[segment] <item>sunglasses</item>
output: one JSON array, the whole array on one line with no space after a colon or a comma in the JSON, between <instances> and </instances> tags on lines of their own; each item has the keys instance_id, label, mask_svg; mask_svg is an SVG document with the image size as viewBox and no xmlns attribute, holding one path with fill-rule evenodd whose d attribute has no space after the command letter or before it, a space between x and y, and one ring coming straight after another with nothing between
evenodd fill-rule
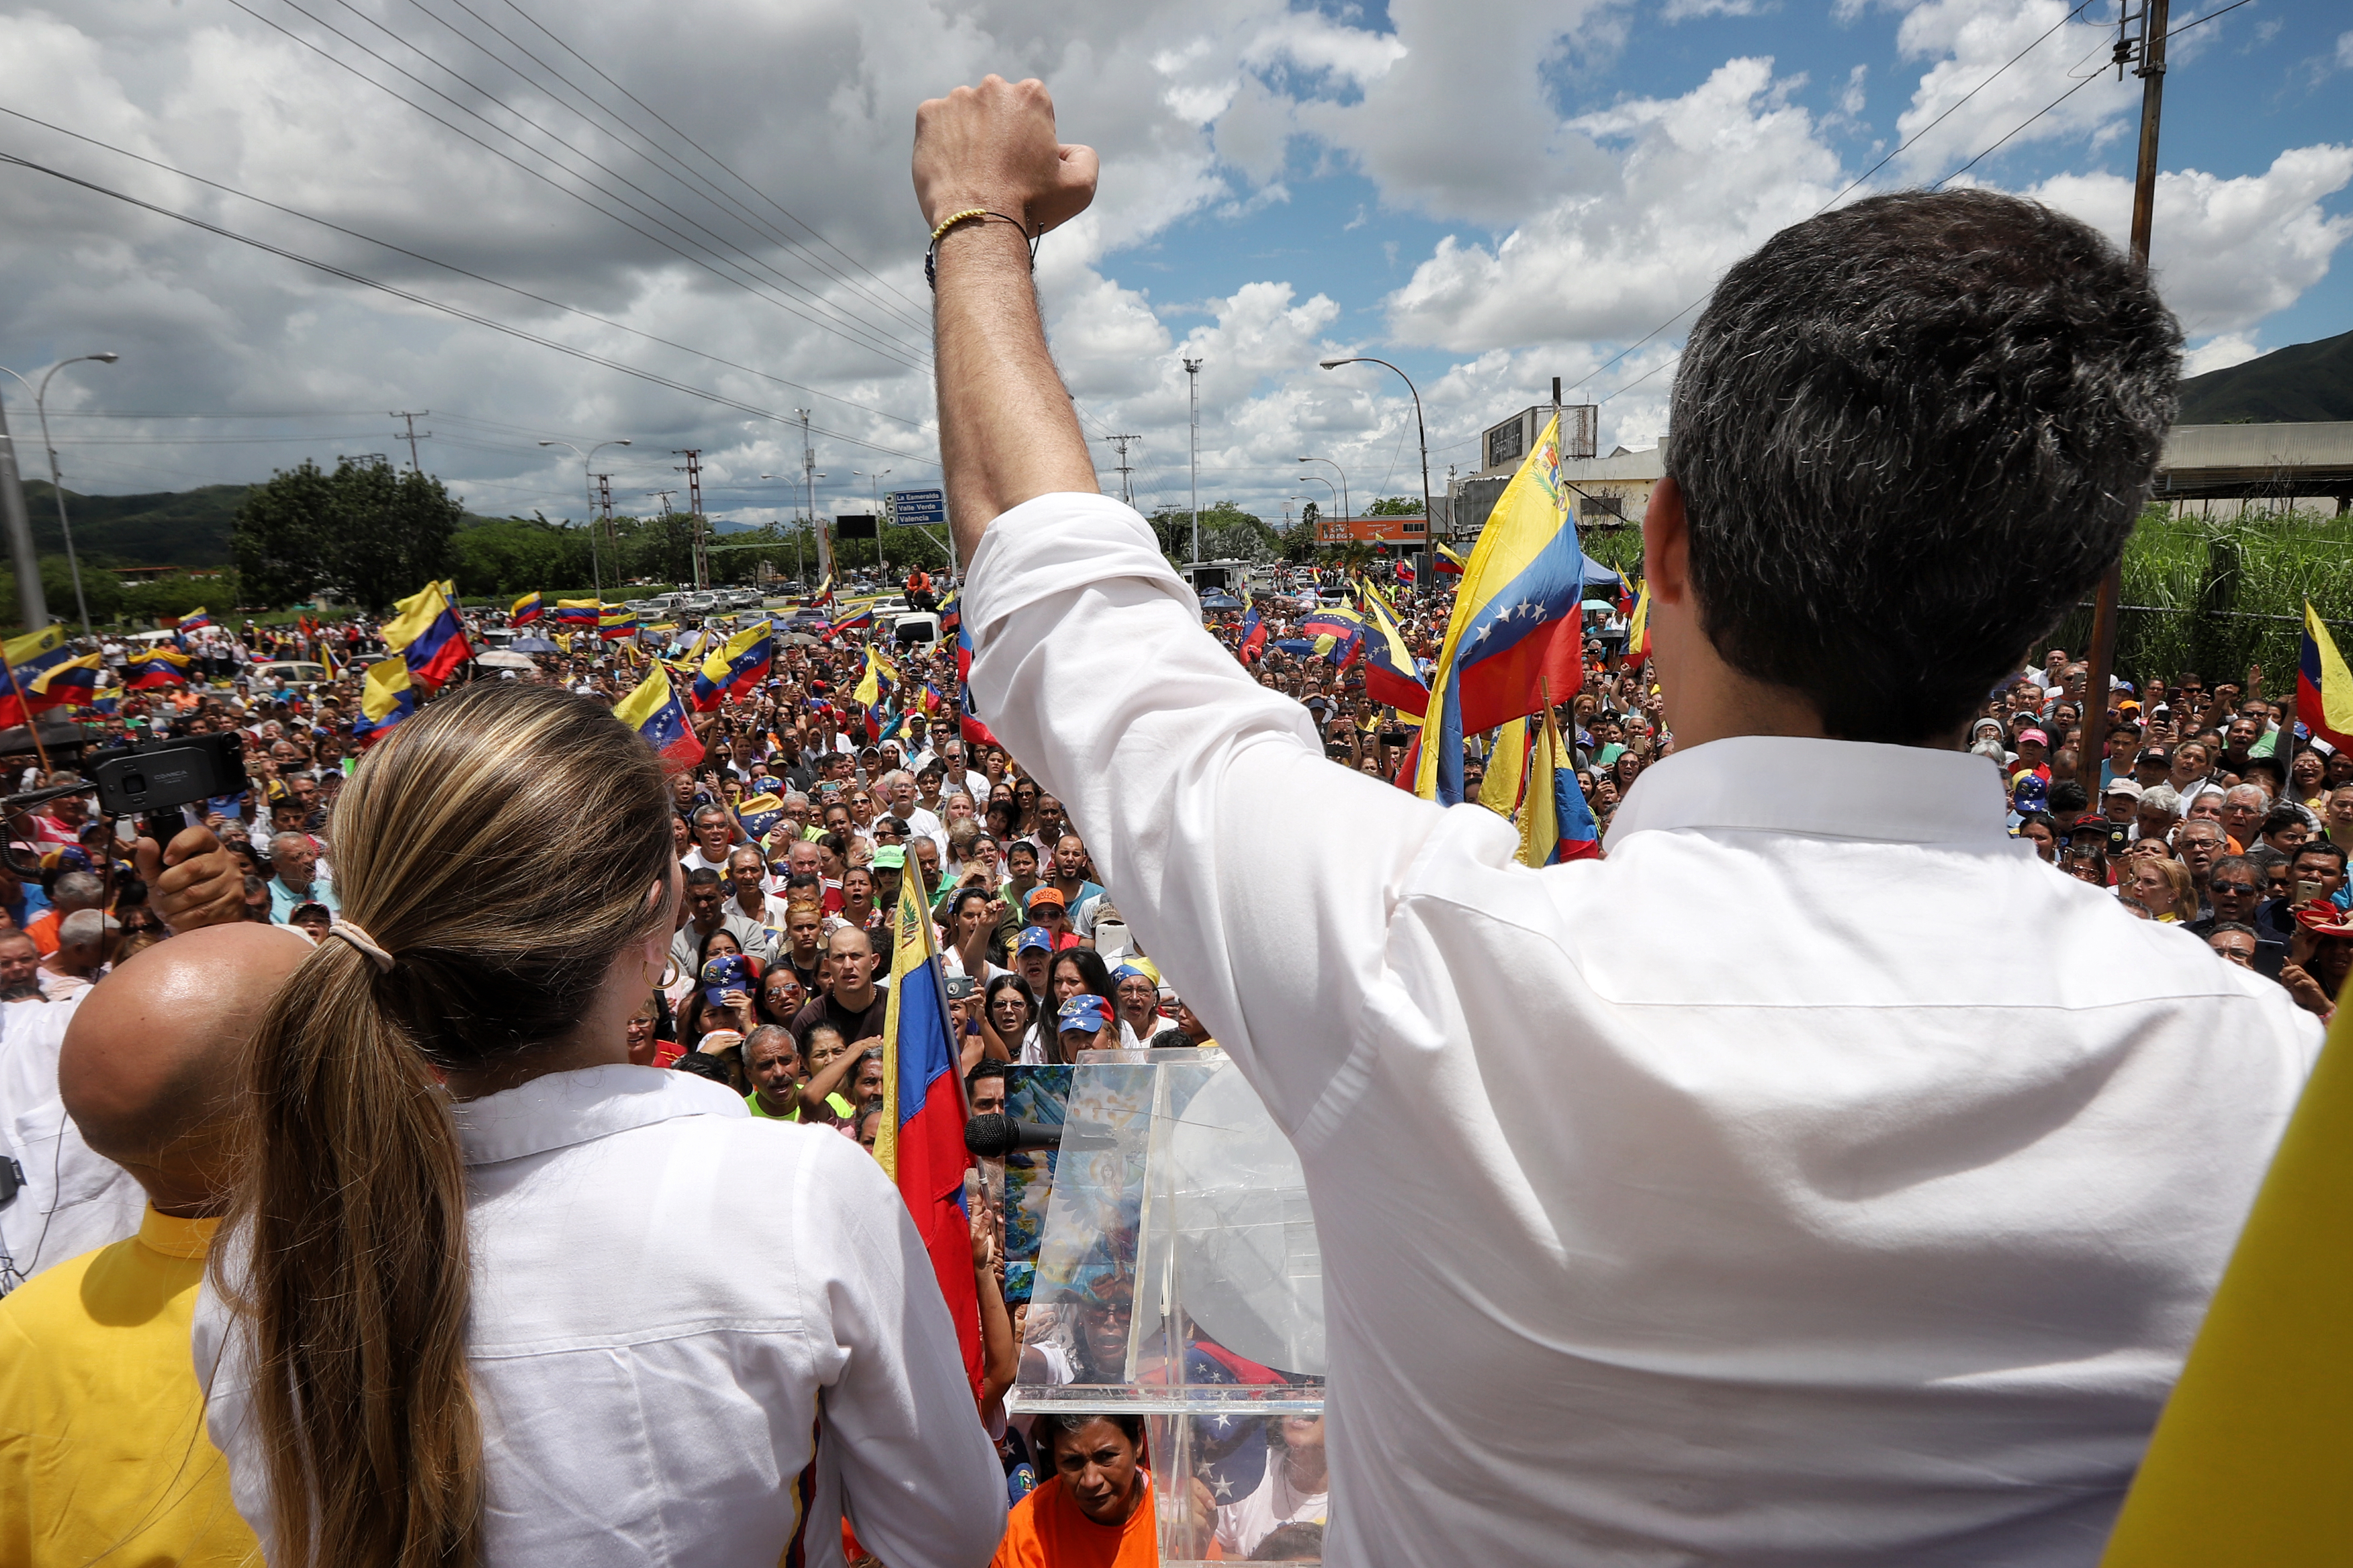
<instances>
[{"instance_id":1,"label":"sunglasses","mask_svg":"<svg viewBox=\"0 0 2353 1568\"><path fill-rule=\"evenodd\" d=\"M2264 889L2253 883L2224 883L2215 882L2210 884L2211 891L2215 894L2253 895Z\"/></svg>"}]
</instances>

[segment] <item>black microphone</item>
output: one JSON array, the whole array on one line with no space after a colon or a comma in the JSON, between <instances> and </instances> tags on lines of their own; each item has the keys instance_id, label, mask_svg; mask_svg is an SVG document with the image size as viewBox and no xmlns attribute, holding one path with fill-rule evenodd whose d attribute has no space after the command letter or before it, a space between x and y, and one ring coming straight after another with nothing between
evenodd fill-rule
<instances>
[{"instance_id":1,"label":"black microphone","mask_svg":"<svg viewBox=\"0 0 2353 1568\"><path fill-rule=\"evenodd\" d=\"M967 1121L965 1131L965 1143L969 1152L979 1157L997 1159L1020 1151L1057 1150L1061 1146L1063 1129L1060 1124L1040 1124L994 1113L976 1116Z\"/></svg>"}]
</instances>

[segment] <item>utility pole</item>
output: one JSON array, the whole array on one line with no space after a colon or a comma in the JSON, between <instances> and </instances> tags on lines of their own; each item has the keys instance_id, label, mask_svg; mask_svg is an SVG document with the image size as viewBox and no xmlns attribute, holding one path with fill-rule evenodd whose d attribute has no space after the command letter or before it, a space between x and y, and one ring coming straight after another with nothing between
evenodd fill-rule
<instances>
[{"instance_id":1,"label":"utility pole","mask_svg":"<svg viewBox=\"0 0 2353 1568\"><path fill-rule=\"evenodd\" d=\"M674 449L673 454L684 456L688 460L681 471L687 473L691 522L691 565L695 587L699 590L707 587L707 555L705 550L704 527L700 489L699 449Z\"/></svg>"},{"instance_id":2,"label":"utility pole","mask_svg":"<svg viewBox=\"0 0 2353 1568\"><path fill-rule=\"evenodd\" d=\"M1188 377L1192 530L1191 552L1193 562L1198 564L1200 559L1198 516L1198 374L1204 361L1197 358L1185 358L1183 363Z\"/></svg>"},{"instance_id":3,"label":"utility pole","mask_svg":"<svg viewBox=\"0 0 2353 1568\"><path fill-rule=\"evenodd\" d=\"M1142 440L1141 436L1130 434L1106 436L1101 438L1115 445L1120 458L1115 470L1121 477L1121 498L1124 503L1134 507L1134 496L1130 477L1134 470L1127 460L1129 443Z\"/></svg>"},{"instance_id":4,"label":"utility pole","mask_svg":"<svg viewBox=\"0 0 2353 1568\"><path fill-rule=\"evenodd\" d=\"M2169 0L2144 0L2137 16L2124 0L2112 59L2121 76L2128 63L2144 82L2129 255L2145 274L2150 254ZM2121 554L2100 582L2095 597L2085 698L2082 711L2075 775L2095 805L2101 800L2101 763L2108 732L2107 720L2121 593ZM2129 31L2137 22L2140 29L2137 39Z\"/></svg>"},{"instance_id":5,"label":"utility pole","mask_svg":"<svg viewBox=\"0 0 2353 1568\"><path fill-rule=\"evenodd\" d=\"M616 555L617 588L624 576L617 550L617 537L612 527L611 473L600 473L594 476L597 488L595 512L591 519L591 528L603 533L607 547L613 549Z\"/></svg>"},{"instance_id":6,"label":"utility pole","mask_svg":"<svg viewBox=\"0 0 2353 1568\"><path fill-rule=\"evenodd\" d=\"M50 619L42 585L14 443L6 428L5 405L0 405L0 523L4 521L17 589L18 613L27 635L47 626Z\"/></svg>"},{"instance_id":7,"label":"utility pole","mask_svg":"<svg viewBox=\"0 0 2353 1568\"><path fill-rule=\"evenodd\" d=\"M821 579L828 581L834 576L835 568L831 541L817 516L814 495L814 452L810 438L809 409L797 409L804 432L804 449L803 467L809 522L816 538L818 566Z\"/></svg>"},{"instance_id":8,"label":"utility pole","mask_svg":"<svg viewBox=\"0 0 2353 1568\"><path fill-rule=\"evenodd\" d=\"M417 446L419 436L414 429L414 420L417 417L429 416L430 409L419 411L392 411L388 416L403 419L406 427L405 437L411 452L413 471L421 473L421 466L418 460ZM423 433L425 438L430 438L433 434L430 430Z\"/></svg>"}]
</instances>

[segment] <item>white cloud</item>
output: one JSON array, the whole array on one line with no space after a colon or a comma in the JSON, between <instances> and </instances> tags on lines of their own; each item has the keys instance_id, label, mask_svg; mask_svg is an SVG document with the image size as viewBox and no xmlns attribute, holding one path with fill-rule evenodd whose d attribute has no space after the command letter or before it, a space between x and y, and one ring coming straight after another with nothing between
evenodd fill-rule
<instances>
[{"instance_id":1,"label":"white cloud","mask_svg":"<svg viewBox=\"0 0 2353 1568\"><path fill-rule=\"evenodd\" d=\"M1574 122L1597 142L1625 145L1609 188L1553 203L1491 247L1449 237L1388 301L1391 331L1400 341L1464 352L1535 341L1628 339L1651 329L1704 293L1723 268L1778 230L1817 211L1838 189L1837 158L1816 140L1808 111L1787 101L1767 59L1735 59L1689 93L1674 100L1634 100Z\"/></svg>"},{"instance_id":2,"label":"white cloud","mask_svg":"<svg viewBox=\"0 0 2353 1568\"><path fill-rule=\"evenodd\" d=\"M2327 273L2335 251L2353 237L2353 217L2332 216L2321 202L2353 181L2353 146L2322 145L2284 151L2262 174L2226 179L2192 170L2160 174L2152 220L2152 261L2162 292L2191 337L2242 331L2272 312L2287 307ZM2061 174L2026 192L2094 224L2121 246L2128 239L2132 182L2119 174Z\"/></svg>"},{"instance_id":3,"label":"white cloud","mask_svg":"<svg viewBox=\"0 0 2353 1568\"><path fill-rule=\"evenodd\" d=\"M2336 57L2339 66L2348 68L2353 68L2353 31L2348 31L2337 37L2336 44Z\"/></svg>"},{"instance_id":4,"label":"white cloud","mask_svg":"<svg viewBox=\"0 0 2353 1568\"><path fill-rule=\"evenodd\" d=\"M2183 374L2186 378L2242 363L2260 356L2264 351L2258 346L2250 333L2228 333L2216 336L2187 351L2183 357Z\"/></svg>"},{"instance_id":5,"label":"white cloud","mask_svg":"<svg viewBox=\"0 0 2353 1568\"><path fill-rule=\"evenodd\" d=\"M2075 91L2038 120L2031 118L2100 68L2113 38L2113 29L2084 21L2069 22L2043 39L2070 12L2062 0L1931 0L1906 12L1897 32L1898 49L1906 60L1932 60L1896 125L1901 140L1920 139L1899 160L1909 179L1932 182L2015 132L2005 151L2052 142L2116 134L2140 100L2140 86L2129 78L2118 85L2112 72Z\"/></svg>"},{"instance_id":6,"label":"white cloud","mask_svg":"<svg viewBox=\"0 0 2353 1568\"><path fill-rule=\"evenodd\" d=\"M1661 14L1662 19L1671 24L1715 16L1746 16L1757 15L1768 8L1767 0L1666 0Z\"/></svg>"}]
</instances>

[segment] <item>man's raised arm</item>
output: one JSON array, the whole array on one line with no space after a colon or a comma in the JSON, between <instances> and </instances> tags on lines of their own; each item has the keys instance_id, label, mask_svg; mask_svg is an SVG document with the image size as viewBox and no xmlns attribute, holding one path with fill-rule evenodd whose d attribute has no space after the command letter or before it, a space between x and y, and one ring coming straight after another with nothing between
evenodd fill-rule
<instances>
[{"instance_id":1,"label":"man's raised arm","mask_svg":"<svg viewBox=\"0 0 2353 1568\"><path fill-rule=\"evenodd\" d=\"M1050 492L1097 490L1096 475L1069 395L1049 354L1030 273L1032 239L1082 212L1094 195L1098 162L1092 149L1058 143L1051 99L1040 81L1009 82L991 74L976 88L961 87L918 108L913 173L918 199L935 235L935 327L941 447L950 516L960 559L969 563L989 521L1021 502Z\"/></svg>"}]
</instances>

